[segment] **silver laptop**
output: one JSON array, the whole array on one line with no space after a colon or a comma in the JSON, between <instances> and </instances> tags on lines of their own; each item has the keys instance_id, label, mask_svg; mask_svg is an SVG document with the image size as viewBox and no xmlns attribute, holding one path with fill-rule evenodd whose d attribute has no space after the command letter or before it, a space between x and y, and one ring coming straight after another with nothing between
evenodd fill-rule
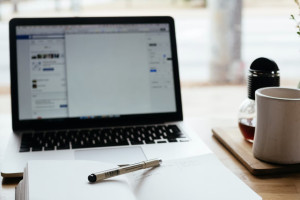
<instances>
[{"instance_id":1,"label":"silver laptop","mask_svg":"<svg viewBox=\"0 0 300 200\"><path fill-rule=\"evenodd\" d=\"M178 64L176 45L174 21L171 17L119 17L103 18L40 18L12 19L9 25L10 41L12 117L13 130L7 149L1 171L2 177L21 177L26 161L41 159L47 160L67 159L96 160L118 164L126 164L152 158L172 159L211 153L192 131L187 129L183 122Z\"/></svg>"}]
</instances>

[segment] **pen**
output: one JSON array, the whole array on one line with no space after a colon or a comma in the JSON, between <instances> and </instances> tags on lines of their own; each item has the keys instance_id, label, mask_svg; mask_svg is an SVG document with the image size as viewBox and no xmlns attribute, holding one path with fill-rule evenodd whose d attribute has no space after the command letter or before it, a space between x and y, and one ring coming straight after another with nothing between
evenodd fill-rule
<instances>
[{"instance_id":1,"label":"pen","mask_svg":"<svg viewBox=\"0 0 300 200\"><path fill-rule=\"evenodd\" d=\"M98 173L94 173L88 176L88 179L90 183L94 182L99 181L116 176L132 172L143 169L159 166L161 164L162 160L160 159L152 159L150 160L149 160L133 164L121 167L103 171Z\"/></svg>"}]
</instances>

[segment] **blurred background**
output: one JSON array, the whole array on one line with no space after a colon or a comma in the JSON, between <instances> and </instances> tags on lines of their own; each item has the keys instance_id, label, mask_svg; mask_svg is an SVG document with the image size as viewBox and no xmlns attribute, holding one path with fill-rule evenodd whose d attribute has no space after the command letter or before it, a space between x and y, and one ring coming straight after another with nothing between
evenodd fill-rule
<instances>
[{"instance_id":1,"label":"blurred background","mask_svg":"<svg viewBox=\"0 0 300 200\"><path fill-rule=\"evenodd\" d=\"M224 85L245 85L247 72L252 61L259 57L266 57L275 61L279 67L283 86L296 86L300 80L300 38L297 34L296 23L290 19L291 14L298 15L299 10L294 0L218 0L0 0L0 86L9 86L10 82L9 75L9 56L8 23L11 18L18 17L47 17L70 16L137 16L168 15L174 17L176 25L177 43L181 81L183 86Z\"/></svg>"}]
</instances>

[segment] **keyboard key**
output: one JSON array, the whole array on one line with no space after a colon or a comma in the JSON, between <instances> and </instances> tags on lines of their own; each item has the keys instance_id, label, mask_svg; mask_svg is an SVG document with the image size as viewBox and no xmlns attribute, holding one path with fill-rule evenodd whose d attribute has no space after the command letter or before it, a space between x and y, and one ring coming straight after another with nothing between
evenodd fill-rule
<instances>
[{"instance_id":1,"label":"keyboard key","mask_svg":"<svg viewBox=\"0 0 300 200\"><path fill-rule=\"evenodd\" d=\"M36 147L32 147L32 151L42 151L43 147L42 149L42 146L34 146Z\"/></svg>"},{"instance_id":2,"label":"keyboard key","mask_svg":"<svg viewBox=\"0 0 300 200\"><path fill-rule=\"evenodd\" d=\"M155 144L155 142L154 141L146 140L145 143L148 144Z\"/></svg>"},{"instance_id":3,"label":"keyboard key","mask_svg":"<svg viewBox=\"0 0 300 200\"><path fill-rule=\"evenodd\" d=\"M45 145L44 148L45 151L52 150L56 149L53 147L55 146L51 146Z\"/></svg>"},{"instance_id":4,"label":"keyboard key","mask_svg":"<svg viewBox=\"0 0 300 200\"><path fill-rule=\"evenodd\" d=\"M28 147L21 147L19 150L19 152L29 152L30 150L30 148Z\"/></svg>"},{"instance_id":5,"label":"keyboard key","mask_svg":"<svg viewBox=\"0 0 300 200\"><path fill-rule=\"evenodd\" d=\"M169 138L168 141L168 142L172 143L173 142L178 142L177 139L173 138Z\"/></svg>"},{"instance_id":6,"label":"keyboard key","mask_svg":"<svg viewBox=\"0 0 300 200\"><path fill-rule=\"evenodd\" d=\"M154 144L155 143L153 138L150 136L146 139L145 138L145 143L148 144Z\"/></svg>"},{"instance_id":7,"label":"keyboard key","mask_svg":"<svg viewBox=\"0 0 300 200\"><path fill-rule=\"evenodd\" d=\"M63 143L58 142L56 147L58 151L59 150L66 149L70 149L70 147L69 142L61 142Z\"/></svg>"},{"instance_id":8,"label":"keyboard key","mask_svg":"<svg viewBox=\"0 0 300 200\"><path fill-rule=\"evenodd\" d=\"M131 144L134 145L138 145L145 144L141 141L132 141Z\"/></svg>"},{"instance_id":9,"label":"keyboard key","mask_svg":"<svg viewBox=\"0 0 300 200\"><path fill-rule=\"evenodd\" d=\"M157 141L157 143L166 143L166 141Z\"/></svg>"},{"instance_id":10,"label":"keyboard key","mask_svg":"<svg viewBox=\"0 0 300 200\"><path fill-rule=\"evenodd\" d=\"M167 127L167 131L168 129L170 133L176 133L180 132L179 128L175 125L170 125Z\"/></svg>"}]
</instances>

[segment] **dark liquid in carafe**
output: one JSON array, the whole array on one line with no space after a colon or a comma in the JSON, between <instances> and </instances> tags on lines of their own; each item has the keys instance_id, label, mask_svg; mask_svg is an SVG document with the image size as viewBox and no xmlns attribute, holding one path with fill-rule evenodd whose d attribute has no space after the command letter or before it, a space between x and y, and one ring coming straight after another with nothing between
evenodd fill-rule
<instances>
[{"instance_id":1,"label":"dark liquid in carafe","mask_svg":"<svg viewBox=\"0 0 300 200\"><path fill-rule=\"evenodd\" d=\"M239 124L239 127L242 134L247 141L252 142L253 142L255 130L255 125L253 124L253 120L251 119L244 119L240 120L238 124Z\"/></svg>"}]
</instances>

